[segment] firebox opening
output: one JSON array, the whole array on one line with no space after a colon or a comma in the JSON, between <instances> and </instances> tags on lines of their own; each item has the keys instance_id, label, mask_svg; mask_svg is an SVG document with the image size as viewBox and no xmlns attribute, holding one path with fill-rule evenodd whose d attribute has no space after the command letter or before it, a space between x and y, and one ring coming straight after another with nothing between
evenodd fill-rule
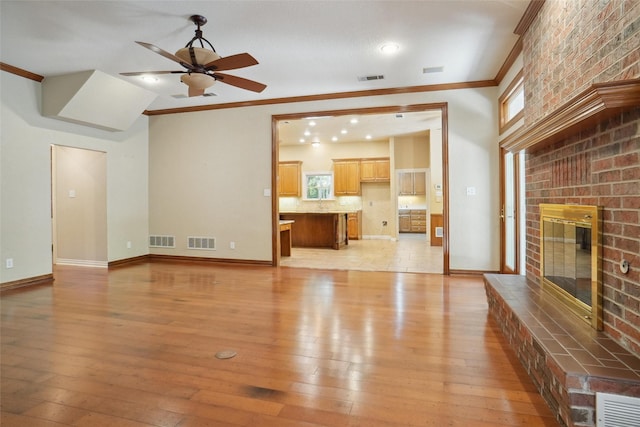
<instances>
[{"instance_id":1,"label":"firebox opening","mask_svg":"<svg viewBox=\"0 0 640 427\"><path fill-rule=\"evenodd\" d=\"M540 204L541 257L541 278L543 289L553 296L596 329L602 330L602 292L601 269L601 207L596 206L574 205Z\"/></svg>"}]
</instances>

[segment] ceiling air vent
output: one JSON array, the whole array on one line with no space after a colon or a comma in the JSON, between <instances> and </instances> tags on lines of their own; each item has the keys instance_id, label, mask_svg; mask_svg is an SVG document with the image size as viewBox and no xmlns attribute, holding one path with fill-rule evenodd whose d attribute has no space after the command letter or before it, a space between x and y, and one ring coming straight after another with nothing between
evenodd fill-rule
<instances>
[{"instance_id":1,"label":"ceiling air vent","mask_svg":"<svg viewBox=\"0 0 640 427\"><path fill-rule=\"evenodd\" d=\"M435 73L439 73L443 72L444 68L443 66L438 66L434 67L427 67L423 68L423 73L426 74Z\"/></svg>"},{"instance_id":2,"label":"ceiling air vent","mask_svg":"<svg viewBox=\"0 0 640 427\"><path fill-rule=\"evenodd\" d=\"M357 78L359 82L360 81L365 81L380 80L384 79L384 75L371 75L369 76L361 76Z\"/></svg>"},{"instance_id":3,"label":"ceiling air vent","mask_svg":"<svg viewBox=\"0 0 640 427\"><path fill-rule=\"evenodd\" d=\"M173 248L175 248L175 236L157 235L150 235L149 238L149 247Z\"/></svg>"},{"instance_id":4,"label":"ceiling air vent","mask_svg":"<svg viewBox=\"0 0 640 427\"><path fill-rule=\"evenodd\" d=\"M209 237L188 237L188 249L205 250L215 250L216 248L215 242L215 238Z\"/></svg>"}]
</instances>

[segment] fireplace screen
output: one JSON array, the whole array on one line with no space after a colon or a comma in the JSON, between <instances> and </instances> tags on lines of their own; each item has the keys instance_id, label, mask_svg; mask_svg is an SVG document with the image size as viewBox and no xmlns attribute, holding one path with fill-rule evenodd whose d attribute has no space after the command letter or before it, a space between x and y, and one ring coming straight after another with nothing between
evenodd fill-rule
<instances>
[{"instance_id":1,"label":"fireplace screen","mask_svg":"<svg viewBox=\"0 0 640 427\"><path fill-rule=\"evenodd\" d=\"M543 288L556 297L573 311L597 329L602 328L601 309L601 287L599 258L600 244L599 234L600 208L593 206L561 205L550 205L544 204L540 206L541 216L541 267Z\"/></svg>"}]
</instances>

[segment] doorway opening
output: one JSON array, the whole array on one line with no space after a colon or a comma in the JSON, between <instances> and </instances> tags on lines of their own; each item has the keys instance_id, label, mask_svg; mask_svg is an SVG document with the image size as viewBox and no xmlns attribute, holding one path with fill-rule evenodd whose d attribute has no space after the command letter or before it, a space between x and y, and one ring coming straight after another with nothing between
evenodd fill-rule
<instances>
[{"instance_id":1,"label":"doorway opening","mask_svg":"<svg viewBox=\"0 0 640 427\"><path fill-rule=\"evenodd\" d=\"M106 152L56 145L51 146L52 186L52 252L54 265L69 265L107 268L108 263L107 244Z\"/></svg>"},{"instance_id":2,"label":"doorway opening","mask_svg":"<svg viewBox=\"0 0 640 427\"><path fill-rule=\"evenodd\" d=\"M436 103L359 109L320 111L272 116L272 123L272 247L273 265L282 265L280 212L313 212L321 210L359 212L362 238L351 242L350 250L358 244L373 240L387 240L399 243L400 239L398 182L394 172L399 169L413 169L429 171L429 198L424 197L425 212L440 214L441 247L437 248L441 274L449 274L448 218L448 160L447 103ZM320 202L305 200L295 192L296 186L280 181L285 175L290 176L292 164L300 173L331 170L337 162L362 164L367 177L357 183L357 191L351 194L339 194ZM387 177L383 171L379 180L370 177L376 162L392 170ZM430 221L425 218L425 239L428 243ZM343 188L343 184L336 182L333 187ZM295 233L295 224L291 224L291 233ZM330 254L324 250L319 257ZM286 194L281 194L281 184Z\"/></svg>"}]
</instances>

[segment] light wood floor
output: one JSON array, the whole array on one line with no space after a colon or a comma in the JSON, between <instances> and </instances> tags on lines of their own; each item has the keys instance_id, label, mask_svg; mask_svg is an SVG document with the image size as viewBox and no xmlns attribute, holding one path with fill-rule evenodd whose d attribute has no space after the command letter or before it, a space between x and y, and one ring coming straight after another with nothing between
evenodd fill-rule
<instances>
[{"instance_id":1,"label":"light wood floor","mask_svg":"<svg viewBox=\"0 0 640 427\"><path fill-rule=\"evenodd\" d=\"M439 246L431 246L424 234L401 233L399 240L350 240L348 245L338 250L328 249L302 248L293 248L291 257L281 257L281 266L327 269L369 271L382 271L428 273L443 273L443 248Z\"/></svg>"},{"instance_id":2,"label":"light wood floor","mask_svg":"<svg viewBox=\"0 0 640 427\"><path fill-rule=\"evenodd\" d=\"M55 268L56 285L4 292L1 296L1 426L21 426L308 426L558 426L489 315L482 280L477 277L449 277L426 274L187 264L151 263L113 269L63 267ZM238 353L231 359L217 359L214 354L229 349Z\"/></svg>"}]
</instances>

